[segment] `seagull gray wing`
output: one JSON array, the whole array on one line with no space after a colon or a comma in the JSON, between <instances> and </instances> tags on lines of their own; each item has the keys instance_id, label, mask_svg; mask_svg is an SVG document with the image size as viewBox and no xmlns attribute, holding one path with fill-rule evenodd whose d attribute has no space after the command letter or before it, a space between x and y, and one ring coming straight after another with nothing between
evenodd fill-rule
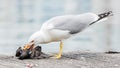
<instances>
[{"instance_id":1,"label":"seagull gray wing","mask_svg":"<svg viewBox=\"0 0 120 68\"><path fill-rule=\"evenodd\" d=\"M77 15L73 15L59 16L52 19L50 19L52 20L48 22L54 26L54 29L64 30L68 30L70 34L75 34L81 31L85 28L89 26L89 24L97 20L98 20L98 16L95 14L91 13L87 13L85 14Z\"/></svg>"},{"instance_id":2,"label":"seagull gray wing","mask_svg":"<svg viewBox=\"0 0 120 68\"><path fill-rule=\"evenodd\" d=\"M79 32L84 29L87 25L88 24L81 23L76 21L70 20L68 21L63 23L63 22L60 24L55 25L54 29L55 28L56 29L63 30L67 30L71 33L69 34L75 34Z\"/></svg>"}]
</instances>

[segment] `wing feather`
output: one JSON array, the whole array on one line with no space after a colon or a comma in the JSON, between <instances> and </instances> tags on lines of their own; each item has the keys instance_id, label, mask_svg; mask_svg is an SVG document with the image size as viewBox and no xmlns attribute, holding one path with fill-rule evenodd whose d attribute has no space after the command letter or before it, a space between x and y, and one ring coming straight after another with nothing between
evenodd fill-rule
<instances>
[{"instance_id":1,"label":"wing feather","mask_svg":"<svg viewBox=\"0 0 120 68\"><path fill-rule=\"evenodd\" d=\"M47 24L48 26L53 25L53 28L52 29L66 30L68 30L71 34L75 34L81 31L85 28L89 26L89 24L97 20L98 20L99 17L97 17L99 16L93 13L84 13L86 14L76 15L68 15L55 17L51 19L48 21L47 20Z\"/></svg>"}]
</instances>

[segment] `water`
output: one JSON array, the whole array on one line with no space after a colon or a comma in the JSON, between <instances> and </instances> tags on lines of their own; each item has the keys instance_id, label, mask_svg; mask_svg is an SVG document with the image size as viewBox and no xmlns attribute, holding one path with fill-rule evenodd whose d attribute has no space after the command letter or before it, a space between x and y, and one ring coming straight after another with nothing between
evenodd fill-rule
<instances>
[{"instance_id":1,"label":"water","mask_svg":"<svg viewBox=\"0 0 120 68\"><path fill-rule=\"evenodd\" d=\"M27 43L27 41L31 34L39 30L42 24L43 23L52 17L60 15L73 14L78 14L88 12L92 12L90 11L97 12L102 12L108 3L104 2L104 0L63 0L50 0L52 1L44 0L0 0L0 5L1 3L0 10L0 54L11 54L13 55L18 47L21 46L22 46ZM111 5L113 7L111 7L114 11L115 15L114 14L114 18L110 18L109 21L106 21L101 23L97 23L94 25L90 27L78 35L66 41L64 41L64 46L63 51L66 52L81 50L82 51L86 50L95 51L105 51L110 48L115 51L120 51L120 48L119 43L120 45L119 39L120 31L119 22L119 18L120 16L118 12L119 12L119 4L115 4L120 2L118 1L120 0L114 1L112 0ZM59 43L51 43L49 44L41 45L43 49L44 52L49 53L54 52L58 52L59 50ZM109 22L110 26L111 24L111 29L107 28ZM108 33L110 30L110 34ZM110 42L108 45L108 41ZM108 7L109 9L110 7L110 6ZM104 4L106 5L101 5ZM103 9L100 9L101 8Z\"/></svg>"}]
</instances>

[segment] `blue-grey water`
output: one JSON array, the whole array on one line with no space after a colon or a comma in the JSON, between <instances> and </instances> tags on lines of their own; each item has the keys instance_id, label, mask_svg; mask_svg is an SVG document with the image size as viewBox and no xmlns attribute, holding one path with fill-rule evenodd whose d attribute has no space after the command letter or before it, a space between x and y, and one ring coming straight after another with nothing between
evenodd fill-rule
<instances>
[{"instance_id":1,"label":"blue-grey water","mask_svg":"<svg viewBox=\"0 0 120 68\"><path fill-rule=\"evenodd\" d=\"M18 47L23 45L26 44L31 34L40 29L41 25L46 21L51 18L55 16L62 15L75 14L79 14L87 12L95 12L98 14L104 12L105 9L107 11L106 7L107 8L113 10L114 12L115 13L113 19L112 17L108 20L101 23L97 23L93 25L74 37L71 38L65 41L64 42L63 52L67 52L80 50L82 51L86 50L93 51L105 51L109 50L120 51L120 45L119 47L120 41L120 23L119 25L120 18L119 20L120 15L119 12L120 12L118 3L120 2L119 0L108 0L110 1L102 0L0 0L0 54L8 54L13 55ZM43 52L48 53L54 52L58 52L59 50L59 42L55 43L51 43L42 45L41 44Z\"/></svg>"}]
</instances>

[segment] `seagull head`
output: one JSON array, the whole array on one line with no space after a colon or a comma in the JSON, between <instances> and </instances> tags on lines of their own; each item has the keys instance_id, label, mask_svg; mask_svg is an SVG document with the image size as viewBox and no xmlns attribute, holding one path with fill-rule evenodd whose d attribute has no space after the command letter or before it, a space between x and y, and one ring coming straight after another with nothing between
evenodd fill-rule
<instances>
[{"instance_id":1,"label":"seagull head","mask_svg":"<svg viewBox=\"0 0 120 68\"><path fill-rule=\"evenodd\" d=\"M43 35L40 31L36 31L38 32L33 33L30 37L28 41L28 43L29 43L33 42L35 45L40 44L44 42L44 38L43 40L44 36Z\"/></svg>"}]
</instances>

